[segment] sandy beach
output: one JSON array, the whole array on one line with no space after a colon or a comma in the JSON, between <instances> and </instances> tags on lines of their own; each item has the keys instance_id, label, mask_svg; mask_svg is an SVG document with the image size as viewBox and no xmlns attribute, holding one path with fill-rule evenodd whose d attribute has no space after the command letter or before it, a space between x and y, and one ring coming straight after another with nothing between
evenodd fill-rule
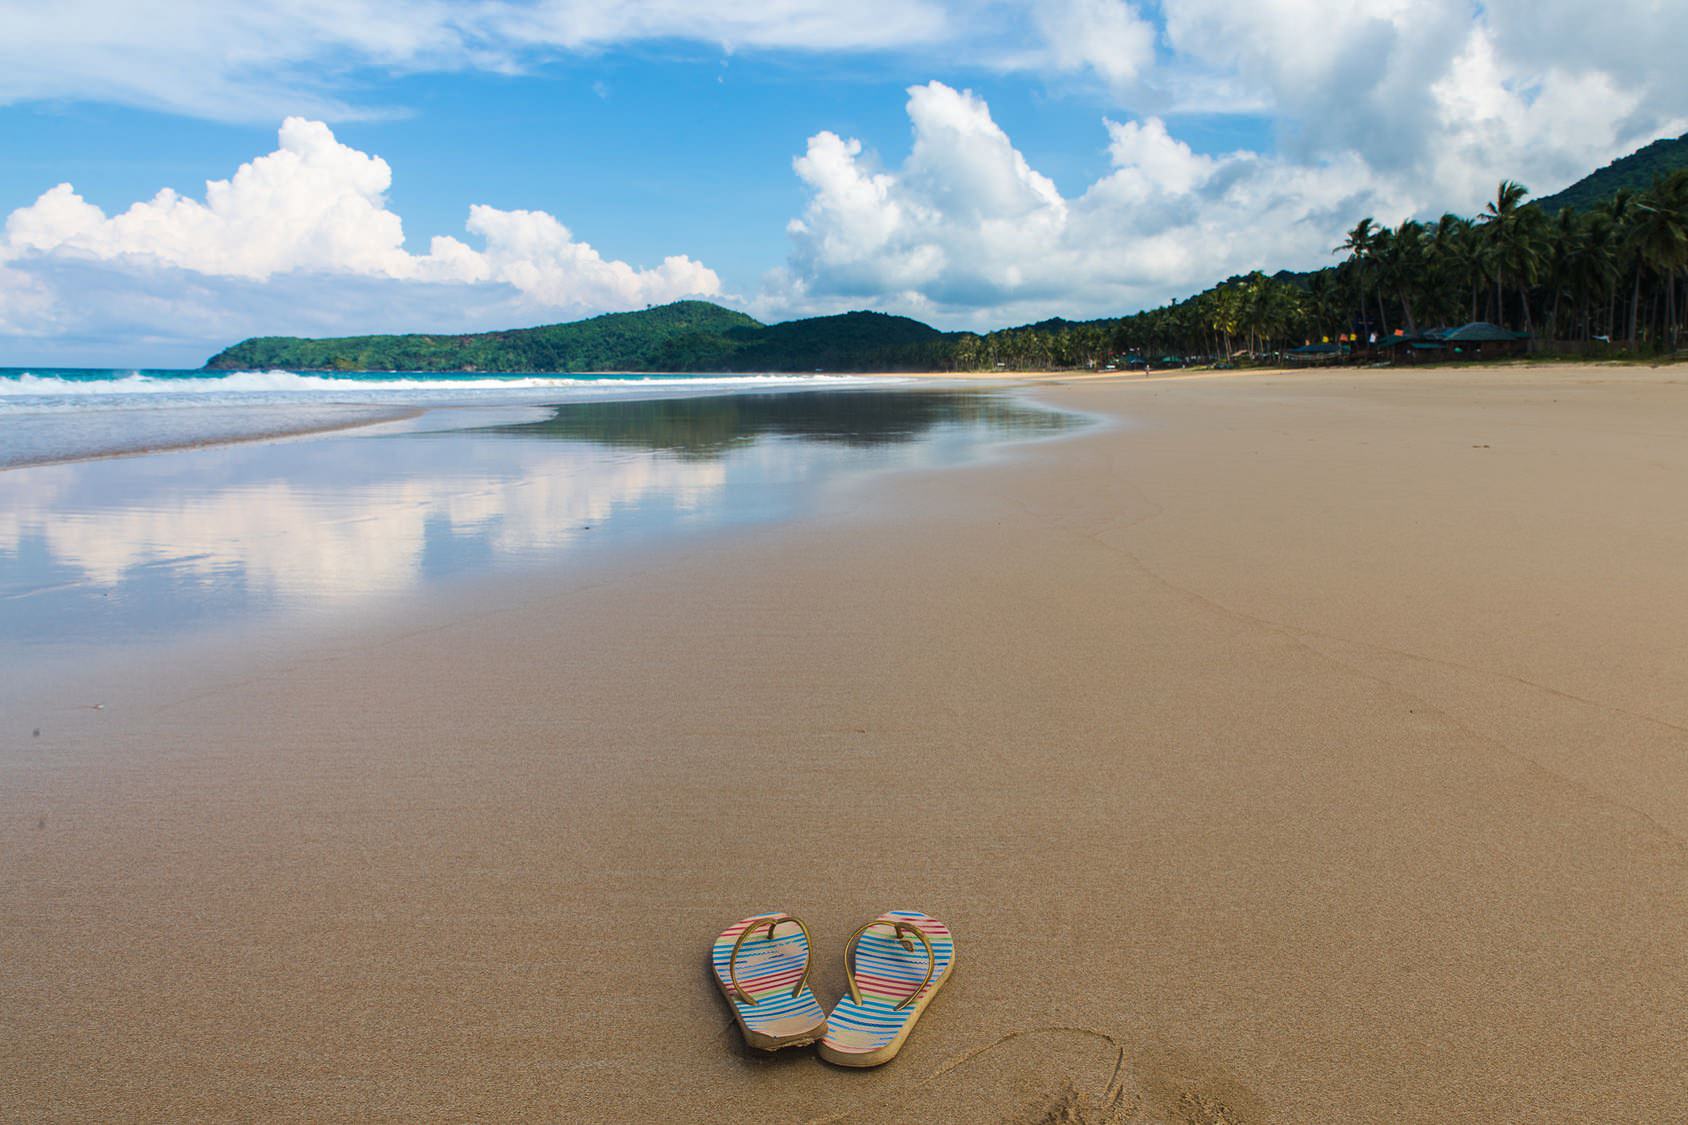
<instances>
[{"instance_id":1,"label":"sandy beach","mask_svg":"<svg viewBox=\"0 0 1688 1125\"><path fill-rule=\"evenodd\" d=\"M1688 369L1606 367L1046 380L1029 393L1104 424L959 468L881 474L794 519L461 590L392 619L290 649L192 653L101 683L102 672L6 713L0 743L0 1115L10 1120L1133 1121L1671 1121L1688 1098ZM930 912L956 932L958 967L896 1062L874 1071L842 1072L799 1050L766 1057L746 1051L706 967L710 941L735 918L776 908L803 915L817 939L816 993L837 997L843 936L887 907Z\"/></svg>"}]
</instances>

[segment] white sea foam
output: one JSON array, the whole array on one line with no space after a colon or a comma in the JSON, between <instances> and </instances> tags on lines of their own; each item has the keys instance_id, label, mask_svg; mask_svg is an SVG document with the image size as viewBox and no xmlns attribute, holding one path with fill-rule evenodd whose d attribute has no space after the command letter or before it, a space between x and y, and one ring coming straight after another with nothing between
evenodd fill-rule
<instances>
[{"instance_id":1,"label":"white sea foam","mask_svg":"<svg viewBox=\"0 0 1688 1125\"><path fill-rule=\"evenodd\" d=\"M31 397L147 395L272 395L276 394L354 396L423 393L433 397L467 392L557 390L576 392L628 391L682 388L699 390L813 385L839 382L841 377L829 375L609 376L437 376L396 374L391 377L341 377L274 369L265 371L236 371L228 374L160 377L136 371L108 378L67 378L24 371L18 375L0 375L0 398Z\"/></svg>"}]
</instances>

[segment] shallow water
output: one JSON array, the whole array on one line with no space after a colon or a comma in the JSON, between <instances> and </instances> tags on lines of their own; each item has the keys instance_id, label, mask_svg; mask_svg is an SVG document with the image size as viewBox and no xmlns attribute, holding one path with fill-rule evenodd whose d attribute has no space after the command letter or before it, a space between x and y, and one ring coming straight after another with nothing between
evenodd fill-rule
<instances>
[{"instance_id":1,"label":"shallow water","mask_svg":"<svg viewBox=\"0 0 1688 1125\"><path fill-rule=\"evenodd\" d=\"M515 405L683 396L741 391L892 384L899 379L820 375L598 374L519 375L442 373L241 371L105 370L0 368L0 468L208 444L287 433L328 430L402 415L417 408L450 404Z\"/></svg>"},{"instance_id":2,"label":"shallow water","mask_svg":"<svg viewBox=\"0 0 1688 1125\"><path fill-rule=\"evenodd\" d=\"M986 392L859 390L435 410L404 424L278 441L19 468L0 472L0 656L40 657L171 639L256 620L305 619L394 602L443 581L555 564L601 544L649 541L824 509L831 489L863 472L964 463L1001 442L1047 436L1076 424L1077 418Z\"/></svg>"}]
</instances>

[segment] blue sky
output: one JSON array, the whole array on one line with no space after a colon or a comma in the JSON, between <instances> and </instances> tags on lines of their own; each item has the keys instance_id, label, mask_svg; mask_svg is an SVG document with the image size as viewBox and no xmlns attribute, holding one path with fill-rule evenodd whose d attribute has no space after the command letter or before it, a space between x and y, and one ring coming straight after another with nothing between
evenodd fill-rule
<instances>
[{"instance_id":1,"label":"blue sky","mask_svg":"<svg viewBox=\"0 0 1688 1125\"><path fill-rule=\"evenodd\" d=\"M800 213L806 196L790 165L817 127L864 139L887 163L898 164L911 148L904 87L934 78L976 91L1033 165L1073 194L1107 170L1106 99L1087 89L1051 90L1036 82L866 60L863 75L840 71L821 81L801 61L678 49L625 52L549 66L537 75L449 74L405 77L378 86L390 116L335 125L335 136L348 145L381 155L394 169L391 207L403 217L411 249L424 250L428 235L460 231L468 200L551 212L587 239L634 261L650 261L679 248L749 286L786 252L783 217ZM0 107L0 127L17 156L0 166L0 209L27 205L52 184L68 180L90 201L113 213L167 185L190 194L273 145L275 123L224 123L126 107L59 101ZM1221 152L1269 144L1270 122L1256 115L1202 115L1181 120L1181 134L1197 152Z\"/></svg>"},{"instance_id":2,"label":"blue sky","mask_svg":"<svg viewBox=\"0 0 1688 1125\"><path fill-rule=\"evenodd\" d=\"M1616 0L1612 31L1589 32L1568 0L1474 4L1450 0L1265 0L1243 11L1223 0L865 3L852 12L795 0L749 15L728 5L540 0L408 5L352 0L332 11L298 0L256 0L240 12L185 0L149 22L106 0L72 0L52 10L0 1L0 364L190 364L248 333L460 330L548 322L696 294L772 319L865 306L903 312L945 325L986 328L1054 315L1111 315L1163 302L1245 269L1318 264L1354 220L1474 209L1503 175L1547 192L1651 138L1688 129L1688 98L1668 67L1647 60L1627 30L1688 19L1643 0Z\"/></svg>"}]
</instances>

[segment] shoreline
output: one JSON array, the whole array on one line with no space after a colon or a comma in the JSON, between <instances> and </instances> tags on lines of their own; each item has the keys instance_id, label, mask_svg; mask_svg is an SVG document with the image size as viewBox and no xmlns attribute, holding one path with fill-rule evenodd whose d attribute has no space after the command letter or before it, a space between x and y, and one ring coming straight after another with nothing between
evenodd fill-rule
<instances>
[{"instance_id":1,"label":"shoreline","mask_svg":"<svg viewBox=\"0 0 1688 1125\"><path fill-rule=\"evenodd\" d=\"M470 409L509 408L557 409L579 402L611 401L607 399L557 400L537 396L528 401L477 401L403 402L383 406L379 402L333 404L369 413L347 421L306 423L59 455L53 454L0 464L0 473L53 466L321 436L414 420L431 413ZM823 376L867 389L888 379L920 385L943 384L984 389L1057 385L1070 382L1242 376L1283 373L1278 369L1245 371L1140 373L1072 371L1054 372L1001 372L961 374L938 372L869 372ZM721 388L717 383L690 390L677 381L673 393L635 396L655 399L755 393L799 393L831 389L824 386L781 387L758 392L756 388ZM247 409L257 414L269 407L291 405L266 402L240 407L222 403L203 407L218 410ZM89 407L90 413L144 412L146 404L126 408ZM699 380L740 377L732 373L703 373ZM783 373L758 373L743 378L785 378ZM641 375L650 373L597 372L593 375ZM180 405L170 409L194 409Z\"/></svg>"},{"instance_id":2,"label":"shoreline","mask_svg":"<svg viewBox=\"0 0 1688 1125\"><path fill-rule=\"evenodd\" d=\"M1153 372L1048 371L944 372L869 372L822 375L841 382L896 380L917 384L947 383L965 387L1046 386L1100 382L1139 383L1179 380L1296 377L1314 374L1396 376L1461 371L1491 371L1552 373L1570 370L1625 373L1671 369L1675 364L1613 361L1598 363L1547 362L1426 365L1414 368L1341 367L1337 368L1248 368L1224 371L1171 369ZM412 420L431 412L504 406L516 407L559 408L578 400L552 400L539 395L529 401L504 403L474 401L406 402L383 405L378 402L334 404L371 412L364 416L342 422L310 423L89 452L49 456L0 464L0 472L56 465L324 435ZM754 388L717 388L687 390L683 382L675 382L673 395L649 395L653 398L692 397L698 394L756 393ZM697 380L803 377L804 373L696 373ZM645 377L669 373L593 372L586 375ZM793 387L767 393L801 393L804 387ZM272 403L256 403L244 408L259 411ZM206 409L237 409L228 403ZM470 371L432 374L477 374ZM128 408L137 412L147 407L140 405Z\"/></svg>"},{"instance_id":3,"label":"shoreline","mask_svg":"<svg viewBox=\"0 0 1688 1125\"><path fill-rule=\"evenodd\" d=\"M587 398L566 398L569 389L561 384L550 392L537 388L513 387L507 396L416 398L417 393L451 395L453 388L445 382L438 389L416 388L394 393L396 401L384 404L374 397L367 401L314 400L302 395L296 402L275 400L196 402L191 392L158 393L159 405L144 396L129 396L125 406L81 403L83 410L18 410L10 416L17 419L53 418L65 424L80 418L161 413L166 417L187 418L194 411L246 415L256 427L84 451L44 455L0 464L1 471L323 435L407 421L435 411L501 409L555 409L577 402L685 398L744 393L787 393L826 388L805 383L792 386L784 375L756 375L741 377L748 382L764 378L781 383L777 386L730 386L722 383L740 376L698 376L690 387L684 379L661 382L662 390L652 394L648 385L629 380L626 393L612 392ZM265 425L267 413L303 409L363 412L358 418ZM837 381L867 388L895 376L836 376Z\"/></svg>"},{"instance_id":4,"label":"shoreline","mask_svg":"<svg viewBox=\"0 0 1688 1125\"><path fill-rule=\"evenodd\" d=\"M476 587L334 638L180 671L161 660L106 710L13 711L1 803L1 1061L18 1112L92 1117L449 1118L699 1118L1040 1119L1066 1107L1208 1121L1666 1116L1678 1104L1688 980L1688 670L1680 652L1688 614L1672 597L1688 541L1676 504L1688 475L1688 396L1677 379L1538 368L1501 382L1458 371L1040 379L1035 400L1123 420L968 465L875 478L790 522ZM926 910L956 931L959 966L895 1064L845 1075L798 1051L766 1058L743 1051L705 966L708 941L731 919L772 907L803 914L819 941L816 994L838 995L837 941L885 907Z\"/></svg>"},{"instance_id":5,"label":"shoreline","mask_svg":"<svg viewBox=\"0 0 1688 1125\"><path fill-rule=\"evenodd\" d=\"M42 467L135 457L245 444L315 437L412 420L428 412L428 407L399 407L395 406L339 423L328 422L161 442L147 445L59 455L48 455L40 458L0 464L0 473Z\"/></svg>"}]
</instances>

